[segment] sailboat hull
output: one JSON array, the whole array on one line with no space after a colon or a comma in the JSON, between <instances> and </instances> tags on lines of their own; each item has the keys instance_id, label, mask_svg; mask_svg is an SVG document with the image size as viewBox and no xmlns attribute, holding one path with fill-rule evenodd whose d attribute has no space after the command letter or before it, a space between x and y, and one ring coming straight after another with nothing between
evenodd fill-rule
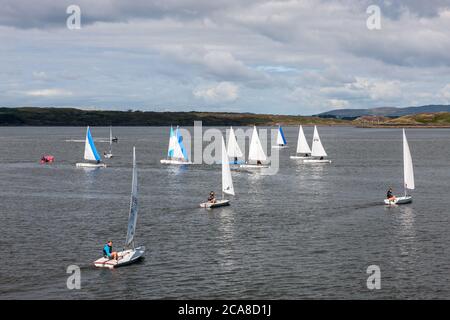
<instances>
[{"instance_id":1,"label":"sailboat hull","mask_svg":"<svg viewBox=\"0 0 450 320\"><path fill-rule=\"evenodd\" d=\"M306 159L310 159L311 158L310 156L306 157L307 156L290 156L291 159L302 160Z\"/></svg>"},{"instance_id":2,"label":"sailboat hull","mask_svg":"<svg viewBox=\"0 0 450 320\"><path fill-rule=\"evenodd\" d=\"M289 148L289 146L285 145L274 145L276 146L272 146L272 148L277 149L282 149Z\"/></svg>"},{"instance_id":3,"label":"sailboat hull","mask_svg":"<svg viewBox=\"0 0 450 320\"><path fill-rule=\"evenodd\" d=\"M242 168L251 169L256 169L269 168L269 165L265 165L249 164L242 164L238 167Z\"/></svg>"},{"instance_id":4,"label":"sailboat hull","mask_svg":"<svg viewBox=\"0 0 450 320\"><path fill-rule=\"evenodd\" d=\"M214 203L208 202L202 203L201 202L200 207L205 208L215 208L219 207L228 206L230 205L230 200L224 199L220 200L218 200Z\"/></svg>"},{"instance_id":5,"label":"sailboat hull","mask_svg":"<svg viewBox=\"0 0 450 320\"><path fill-rule=\"evenodd\" d=\"M412 202L412 196L408 195L407 196L399 197L395 197L397 198L393 201L387 200L389 199L384 199L384 203L387 205L392 205L407 204Z\"/></svg>"},{"instance_id":6,"label":"sailboat hull","mask_svg":"<svg viewBox=\"0 0 450 320\"><path fill-rule=\"evenodd\" d=\"M331 163L331 160L323 159L324 160L316 159L304 159L303 162L306 163Z\"/></svg>"},{"instance_id":7,"label":"sailboat hull","mask_svg":"<svg viewBox=\"0 0 450 320\"><path fill-rule=\"evenodd\" d=\"M120 267L132 264L140 260L143 256L145 252L145 246L141 246L134 249L130 249L119 252L118 251L119 261L102 257L94 262L95 267L102 268L107 268L111 269Z\"/></svg>"},{"instance_id":8,"label":"sailboat hull","mask_svg":"<svg viewBox=\"0 0 450 320\"><path fill-rule=\"evenodd\" d=\"M173 160L167 159L163 159L159 161L161 164L178 165L189 165L193 164L193 163L189 161Z\"/></svg>"},{"instance_id":9,"label":"sailboat hull","mask_svg":"<svg viewBox=\"0 0 450 320\"><path fill-rule=\"evenodd\" d=\"M106 164L102 163L96 164L98 163L76 163L76 167L91 168L106 168Z\"/></svg>"}]
</instances>

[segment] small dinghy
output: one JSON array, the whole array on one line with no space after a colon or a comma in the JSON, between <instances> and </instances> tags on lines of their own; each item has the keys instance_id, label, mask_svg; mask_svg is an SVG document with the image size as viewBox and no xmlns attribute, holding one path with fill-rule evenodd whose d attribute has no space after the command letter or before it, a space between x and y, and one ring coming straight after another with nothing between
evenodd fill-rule
<instances>
[{"instance_id":1,"label":"small dinghy","mask_svg":"<svg viewBox=\"0 0 450 320\"><path fill-rule=\"evenodd\" d=\"M403 130L403 158L404 180L404 196L399 197L395 197L395 200L384 199L384 203L387 205L395 205L411 203L412 201L412 196L407 194L407 190L415 190L414 173L412 159L408 142L406 136L404 128Z\"/></svg>"},{"instance_id":2,"label":"small dinghy","mask_svg":"<svg viewBox=\"0 0 450 320\"><path fill-rule=\"evenodd\" d=\"M232 127L230 127L230 131L227 148L227 156L233 159L230 163L231 164L235 164L235 165L243 163L243 161L238 159L243 157L243 154L237 142L237 140L234 131Z\"/></svg>"},{"instance_id":3,"label":"small dinghy","mask_svg":"<svg viewBox=\"0 0 450 320\"><path fill-rule=\"evenodd\" d=\"M138 212L138 200L137 196L138 194L137 171L135 152L135 148L133 146L133 162L132 185L128 223L128 227L124 250L118 252L118 260L102 257L94 262L94 266L101 268L107 268L111 269L131 264L140 260L143 256L145 252L145 246L134 247L134 241Z\"/></svg>"},{"instance_id":4,"label":"small dinghy","mask_svg":"<svg viewBox=\"0 0 450 320\"><path fill-rule=\"evenodd\" d=\"M300 160L307 159L311 158L311 150L308 144L303 131L302 124L301 126L300 124L297 144L296 155L292 156L289 157L292 159L298 159Z\"/></svg>"},{"instance_id":5,"label":"small dinghy","mask_svg":"<svg viewBox=\"0 0 450 320\"><path fill-rule=\"evenodd\" d=\"M171 125L170 132L169 146L168 148L167 159L160 160L160 164L181 165L188 165L193 163L188 160L187 153L182 141L183 141L183 137L181 135L179 131L179 127L177 126L175 133Z\"/></svg>"},{"instance_id":6,"label":"small dinghy","mask_svg":"<svg viewBox=\"0 0 450 320\"><path fill-rule=\"evenodd\" d=\"M215 208L230 205L230 200L224 198L224 194L235 195L230 168L228 161L228 157L223 136L222 138L222 199L216 200L213 202L209 202L201 203L199 207L206 208Z\"/></svg>"},{"instance_id":7,"label":"small dinghy","mask_svg":"<svg viewBox=\"0 0 450 320\"><path fill-rule=\"evenodd\" d=\"M78 167L91 168L102 168L107 166L103 163L101 163L101 159L99 155L95 146L94 141L91 134L89 126L87 127L85 143L84 158L86 160L93 161L97 161L94 163L90 162L76 163L77 168Z\"/></svg>"},{"instance_id":8,"label":"small dinghy","mask_svg":"<svg viewBox=\"0 0 450 320\"><path fill-rule=\"evenodd\" d=\"M287 142L285 138L284 133L281 126L279 126L278 129L277 136L276 145L272 146L272 148L288 148Z\"/></svg>"},{"instance_id":9,"label":"small dinghy","mask_svg":"<svg viewBox=\"0 0 450 320\"><path fill-rule=\"evenodd\" d=\"M53 163L55 159L54 156L50 155L43 155L41 159L40 158L40 163L43 164Z\"/></svg>"},{"instance_id":10,"label":"small dinghy","mask_svg":"<svg viewBox=\"0 0 450 320\"><path fill-rule=\"evenodd\" d=\"M254 169L269 168L269 165L262 163L268 160L262 147L257 130L255 125L254 127L250 144L249 151L248 162L240 165L240 168L250 169Z\"/></svg>"},{"instance_id":11,"label":"small dinghy","mask_svg":"<svg viewBox=\"0 0 450 320\"><path fill-rule=\"evenodd\" d=\"M112 128L110 125L109 145L109 151L107 154L105 151L104 156L107 159L109 159L113 157L112 150L112 145L113 141L112 134Z\"/></svg>"},{"instance_id":12,"label":"small dinghy","mask_svg":"<svg viewBox=\"0 0 450 320\"><path fill-rule=\"evenodd\" d=\"M323 158L328 156L321 142L319 134L316 126L314 126L314 131L312 147L311 158L307 159L303 159L304 164L305 163L331 163L331 160L325 159Z\"/></svg>"}]
</instances>

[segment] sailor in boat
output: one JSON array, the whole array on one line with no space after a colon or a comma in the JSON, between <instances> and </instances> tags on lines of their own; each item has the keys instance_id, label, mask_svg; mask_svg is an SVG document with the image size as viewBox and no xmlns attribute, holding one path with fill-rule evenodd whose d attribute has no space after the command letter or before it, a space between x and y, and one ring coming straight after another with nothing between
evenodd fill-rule
<instances>
[{"instance_id":1,"label":"sailor in boat","mask_svg":"<svg viewBox=\"0 0 450 320\"><path fill-rule=\"evenodd\" d=\"M112 251L112 242L110 239L105 245L103 249L103 254L105 258L111 259L118 260L118 253L114 251Z\"/></svg>"},{"instance_id":2,"label":"sailor in boat","mask_svg":"<svg viewBox=\"0 0 450 320\"><path fill-rule=\"evenodd\" d=\"M212 191L211 191L208 198L208 202L212 203L216 203L215 193Z\"/></svg>"},{"instance_id":3,"label":"sailor in boat","mask_svg":"<svg viewBox=\"0 0 450 320\"><path fill-rule=\"evenodd\" d=\"M321 155L320 160L323 160L325 158L322 156Z\"/></svg>"},{"instance_id":4,"label":"sailor in boat","mask_svg":"<svg viewBox=\"0 0 450 320\"><path fill-rule=\"evenodd\" d=\"M234 164L237 164L238 162L238 157L234 157Z\"/></svg>"},{"instance_id":5,"label":"sailor in boat","mask_svg":"<svg viewBox=\"0 0 450 320\"><path fill-rule=\"evenodd\" d=\"M390 186L387 192L387 199L392 202L396 200L396 198L393 194L392 186L391 188Z\"/></svg>"},{"instance_id":6,"label":"sailor in boat","mask_svg":"<svg viewBox=\"0 0 450 320\"><path fill-rule=\"evenodd\" d=\"M262 162L259 160L257 160L257 165L262 165Z\"/></svg>"}]
</instances>

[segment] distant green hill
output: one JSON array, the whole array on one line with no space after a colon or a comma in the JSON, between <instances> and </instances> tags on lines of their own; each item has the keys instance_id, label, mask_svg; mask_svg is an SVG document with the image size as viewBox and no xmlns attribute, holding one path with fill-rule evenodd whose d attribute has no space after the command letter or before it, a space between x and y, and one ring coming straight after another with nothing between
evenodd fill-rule
<instances>
[{"instance_id":1,"label":"distant green hill","mask_svg":"<svg viewBox=\"0 0 450 320\"><path fill-rule=\"evenodd\" d=\"M383 107L367 109L340 109L328 111L320 114L317 116L328 118L348 119L352 120L363 116L380 116L393 118L408 115L423 113L450 112L450 105L424 105L426 106L408 107L401 108L393 107Z\"/></svg>"},{"instance_id":2,"label":"distant green hill","mask_svg":"<svg viewBox=\"0 0 450 320\"><path fill-rule=\"evenodd\" d=\"M364 116L357 119L352 122L357 126L372 127L450 127L450 112L437 112L435 113L424 113L402 116L394 119L390 118L373 116Z\"/></svg>"},{"instance_id":3,"label":"distant green hill","mask_svg":"<svg viewBox=\"0 0 450 320\"><path fill-rule=\"evenodd\" d=\"M119 126L156 126L179 125L187 126L192 125L194 121L202 121L204 126L253 125L274 125L278 124L287 125L309 124L326 125L351 125L351 122L338 119L326 119L317 117L240 113L193 112L169 112L115 111L105 111L83 110L72 108L46 108L25 107L21 108L0 108L0 126L106 126L110 125Z\"/></svg>"}]
</instances>

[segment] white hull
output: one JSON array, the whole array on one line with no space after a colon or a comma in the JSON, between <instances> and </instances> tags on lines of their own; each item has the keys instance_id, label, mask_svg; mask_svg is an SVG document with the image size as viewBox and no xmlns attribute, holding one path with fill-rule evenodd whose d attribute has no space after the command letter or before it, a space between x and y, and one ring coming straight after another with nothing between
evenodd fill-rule
<instances>
[{"instance_id":1,"label":"white hull","mask_svg":"<svg viewBox=\"0 0 450 320\"><path fill-rule=\"evenodd\" d=\"M165 159L160 160L161 164L179 165L188 165L193 164L193 163L189 161L173 160Z\"/></svg>"},{"instance_id":2,"label":"white hull","mask_svg":"<svg viewBox=\"0 0 450 320\"><path fill-rule=\"evenodd\" d=\"M389 201L388 199L384 199L384 203L387 205L393 205L404 204L411 203L412 201L412 196L411 196L407 195L409 196L398 197L393 201Z\"/></svg>"},{"instance_id":3,"label":"white hull","mask_svg":"<svg viewBox=\"0 0 450 320\"><path fill-rule=\"evenodd\" d=\"M311 159L311 158L309 155L308 157L304 156L290 156L291 159L297 159L302 160L307 159Z\"/></svg>"},{"instance_id":4,"label":"white hull","mask_svg":"<svg viewBox=\"0 0 450 320\"><path fill-rule=\"evenodd\" d=\"M272 146L272 148L277 149L282 149L289 148L289 146L285 145L274 145L276 146Z\"/></svg>"},{"instance_id":5,"label":"white hull","mask_svg":"<svg viewBox=\"0 0 450 320\"><path fill-rule=\"evenodd\" d=\"M271 166L267 165L263 165L251 164L242 164L238 167L242 168L251 169L259 169L268 168Z\"/></svg>"},{"instance_id":6,"label":"white hull","mask_svg":"<svg viewBox=\"0 0 450 320\"><path fill-rule=\"evenodd\" d=\"M104 158L109 159L113 157L113 154L106 154L105 153Z\"/></svg>"},{"instance_id":7,"label":"white hull","mask_svg":"<svg viewBox=\"0 0 450 320\"><path fill-rule=\"evenodd\" d=\"M306 163L331 163L331 160L329 160L323 159L324 160L317 159L304 159L303 162Z\"/></svg>"},{"instance_id":8,"label":"white hull","mask_svg":"<svg viewBox=\"0 0 450 320\"><path fill-rule=\"evenodd\" d=\"M106 166L106 164L102 163L76 163L76 167L93 168L105 168Z\"/></svg>"},{"instance_id":9,"label":"white hull","mask_svg":"<svg viewBox=\"0 0 450 320\"><path fill-rule=\"evenodd\" d=\"M220 200L218 200L214 203L208 202L202 203L201 202L200 207L205 208L215 208L225 206L229 206L230 204L230 200L224 199Z\"/></svg>"},{"instance_id":10,"label":"white hull","mask_svg":"<svg viewBox=\"0 0 450 320\"><path fill-rule=\"evenodd\" d=\"M143 257L145 250L145 246L141 246L134 249L130 249L118 252L119 260L110 259L102 257L94 262L94 265L99 268L107 268L111 269L116 268L134 263L141 259Z\"/></svg>"}]
</instances>

